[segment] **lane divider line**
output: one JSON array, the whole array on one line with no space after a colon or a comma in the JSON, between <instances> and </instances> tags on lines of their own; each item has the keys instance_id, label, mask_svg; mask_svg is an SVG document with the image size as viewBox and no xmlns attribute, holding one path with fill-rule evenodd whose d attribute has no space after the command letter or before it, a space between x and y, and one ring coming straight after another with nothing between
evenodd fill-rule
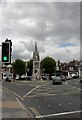
<instances>
[{"instance_id":1,"label":"lane divider line","mask_svg":"<svg viewBox=\"0 0 82 120\"><path fill-rule=\"evenodd\" d=\"M58 116L71 114L75 113L79 113L82 112L82 110L78 110L80 111L75 111L69 112L59 113L46 115L36 116L36 118L38 118L49 117Z\"/></svg>"},{"instance_id":2,"label":"lane divider line","mask_svg":"<svg viewBox=\"0 0 82 120\"><path fill-rule=\"evenodd\" d=\"M23 101L25 100L21 97L21 96L14 92L15 95Z\"/></svg>"},{"instance_id":3,"label":"lane divider line","mask_svg":"<svg viewBox=\"0 0 82 120\"><path fill-rule=\"evenodd\" d=\"M34 114L37 115L35 111L33 110L34 109L29 107L29 109L31 109Z\"/></svg>"},{"instance_id":4,"label":"lane divider line","mask_svg":"<svg viewBox=\"0 0 82 120\"><path fill-rule=\"evenodd\" d=\"M5 87L1 87L7 90L8 91L12 92L13 93L19 98L23 101L25 100L19 95L13 91Z\"/></svg>"},{"instance_id":5,"label":"lane divider line","mask_svg":"<svg viewBox=\"0 0 82 120\"><path fill-rule=\"evenodd\" d=\"M79 87L75 87L71 85L66 82L65 83L65 84L72 87L73 88L80 90L82 90L82 89L78 88Z\"/></svg>"},{"instance_id":6,"label":"lane divider line","mask_svg":"<svg viewBox=\"0 0 82 120\"><path fill-rule=\"evenodd\" d=\"M22 104L16 96L17 103L18 102L24 111L25 110L26 110Z\"/></svg>"},{"instance_id":7,"label":"lane divider line","mask_svg":"<svg viewBox=\"0 0 82 120\"><path fill-rule=\"evenodd\" d=\"M37 115L40 115L38 111L34 108L33 109Z\"/></svg>"},{"instance_id":8,"label":"lane divider line","mask_svg":"<svg viewBox=\"0 0 82 120\"><path fill-rule=\"evenodd\" d=\"M76 90L75 91L71 91L60 95L66 95L74 92L78 92ZM79 90L78 89L78 91L79 91Z\"/></svg>"},{"instance_id":9,"label":"lane divider line","mask_svg":"<svg viewBox=\"0 0 82 120\"><path fill-rule=\"evenodd\" d=\"M36 116L35 115L35 119L36 117L37 116L41 116L38 111L34 108L30 108L34 113ZM46 120L42 117L39 117L40 120Z\"/></svg>"},{"instance_id":10,"label":"lane divider line","mask_svg":"<svg viewBox=\"0 0 82 120\"><path fill-rule=\"evenodd\" d=\"M26 94L22 97L25 98L27 96L35 90L41 86L42 85L39 85L35 87Z\"/></svg>"},{"instance_id":11,"label":"lane divider line","mask_svg":"<svg viewBox=\"0 0 82 120\"><path fill-rule=\"evenodd\" d=\"M24 111L26 112L27 116L27 117L31 118L35 118L34 117L32 114L24 104L25 103L21 103L23 102L18 98L16 97L17 102L18 102Z\"/></svg>"}]
</instances>

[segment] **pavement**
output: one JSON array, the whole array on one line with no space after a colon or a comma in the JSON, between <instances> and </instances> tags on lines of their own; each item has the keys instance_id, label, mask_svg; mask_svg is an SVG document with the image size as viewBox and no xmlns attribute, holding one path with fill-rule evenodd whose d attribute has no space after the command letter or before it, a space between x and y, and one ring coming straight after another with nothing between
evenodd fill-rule
<instances>
[{"instance_id":1,"label":"pavement","mask_svg":"<svg viewBox=\"0 0 82 120\"><path fill-rule=\"evenodd\" d=\"M0 101L0 108L2 108L2 118L28 118L33 117L29 110L25 108L20 99L20 98L17 97L13 92L9 91L8 90L3 88L2 93L2 101Z\"/></svg>"},{"instance_id":2,"label":"pavement","mask_svg":"<svg viewBox=\"0 0 82 120\"><path fill-rule=\"evenodd\" d=\"M0 80L0 120L1 120L2 116L2 82Z\"/></svg>"}]
</instances>

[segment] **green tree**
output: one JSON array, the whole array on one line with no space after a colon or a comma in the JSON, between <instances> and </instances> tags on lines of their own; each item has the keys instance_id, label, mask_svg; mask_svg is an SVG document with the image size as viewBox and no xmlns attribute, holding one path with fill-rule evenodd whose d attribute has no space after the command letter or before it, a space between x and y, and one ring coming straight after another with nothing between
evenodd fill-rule
<instances>
[{"instance_id":1,"label":"green tree","mask_svg":"<svg viewBox=\"0 0 82 120\"><path fill-rule=\"evenodd\" d=\"M53 72L54 74L56 69L56 64L55 60L51 57L48 57L44 58L41 62L42 69L41 67L42 70L43 68L44 73L50 74L49 75L50 79L52 74L53 76Z\"/></svg>"},{"instance_id":2,"label":"green tree","mask_svg":"<svg viewBox=\"0 0 82 120\"><path fill-rule=\"evenodd\" d=\"M16 59L14 63L11 65L13 65L13 69L14 75L18 74L21 79L21 75L25 74L25 64L22 60L18 59Z\"/></svg>"},{"instance_id":3,"label":"green tree","mask_svg":"<svg viewBox=\"0 0 82 120\"><path fill-rule=\"evenodd\" d=\"M28 74L30 77L32 74L33 64L33 60L29 60L28 62L27 60L27 64Z\"/></svg>"}]
</instances>

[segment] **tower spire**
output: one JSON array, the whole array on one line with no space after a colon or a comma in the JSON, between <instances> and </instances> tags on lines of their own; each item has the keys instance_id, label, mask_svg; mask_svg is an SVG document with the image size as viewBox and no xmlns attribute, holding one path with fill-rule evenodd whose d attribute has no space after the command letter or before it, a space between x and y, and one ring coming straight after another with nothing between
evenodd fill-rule
<instances>
[{"instance_id":1,"label":"tower spire","mask_svg":"<svg viewBox=\"0 0 82 120\"><path fill-rule=\"evenodd\" d=\"M40 69L40 62L39 53L37 47L37 43L35 41L35 46L33 54L33 68L32 79L35 80L41 80Z\"/></svg>"},{"instance_id":2,"label":"tower spire","mask_svg":"<svg viewBox=\"0 0 82 120\"><path fill-rule=\"evenodd\" d=\"M35 41L35 53L39 52L38 51L37 47L37 43Z\"/></svg>"}]
</instances>

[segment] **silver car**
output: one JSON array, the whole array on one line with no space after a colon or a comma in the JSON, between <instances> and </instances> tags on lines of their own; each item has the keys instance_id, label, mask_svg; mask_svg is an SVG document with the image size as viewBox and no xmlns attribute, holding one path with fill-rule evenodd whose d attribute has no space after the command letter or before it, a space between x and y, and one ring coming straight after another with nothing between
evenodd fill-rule
<instances>
[{"instance_id":1,"label":"silver car","mask_svg":"<svg viewBox=\"0 0 82 120\"><path fill-rule=\"evenodd\" d=\"M60 77L59 76L55 76L57 77L54 77L53 81L53 85L61 85L62 83L62 81Z\"/></svg>"}]
</instances>

